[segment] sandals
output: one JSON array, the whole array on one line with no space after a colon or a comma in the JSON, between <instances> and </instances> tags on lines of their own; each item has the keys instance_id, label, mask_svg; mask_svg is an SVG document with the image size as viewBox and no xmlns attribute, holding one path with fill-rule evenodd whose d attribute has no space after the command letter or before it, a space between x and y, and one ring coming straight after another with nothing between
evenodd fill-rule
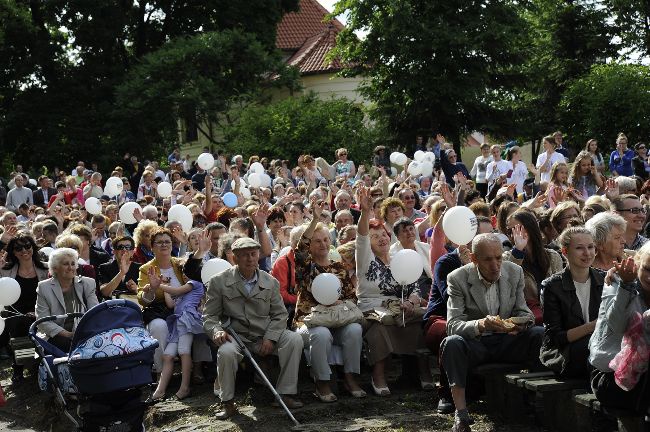
<instances>
[{"instance_id":1,"label":"sandals","mask_svg":"<svg viewBox=\"0 0 650 432\"><path fill-rule=\"evenodd\" d=\"M380 397L386 397L391 395L391 393L388 387L383 387L379 388L375 386L373 378L371 376L371 385L375 394Z\"/></svg>"},{"instance_id":2,"label":"sandals","mask_svg":"<svg viewBox=\"0 0 650 432\"><path fill-rule=\"evenodd\" d=\"M314 394L314 396L318 398L321 402L326 403L332 403L337 401L337 397L336 395L332 393L324 394L320 394L318 390L319 389L315 389Z\"/></svg>"}]
</instances>

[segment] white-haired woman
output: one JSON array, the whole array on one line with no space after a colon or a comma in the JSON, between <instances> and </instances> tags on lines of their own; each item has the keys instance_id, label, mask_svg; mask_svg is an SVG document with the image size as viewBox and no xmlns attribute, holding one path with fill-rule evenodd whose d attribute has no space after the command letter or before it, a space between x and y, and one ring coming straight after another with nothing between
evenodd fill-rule
<instances>
[{"instance_id":1,"label":"white-haired woman","mask_svg":"<svg viewBox=\"0 0 650 432\"><path fill-rule=\"evenodd\" d=\"M57 248L50 254L48 266L53 277L39 282L37 290L36 311L36 319L53 315L62 315L67 313L78 312L84 313L98 303L95 280L87 277L77 276L78 254L76 250L69 248ZM76 323L74 319L65 318L39 324L39 330L44 333L49 342L66 352L68 352Z\"/></svg>"},{"instance_id":2,"label":"white-haired woman","mask_svg":"<svg viewBox=\"0 0 650 432\"><path fill-rule=\"evenodd\" d=\"M596 247L596 256L593 263L593 267L603 271L607 271L611 268L614 261L620 261L624 256L626 222L624 218L616 214L609 212L603 212L594 216L588 220L585 226L592 234Z\"/></svg>"}]
</instances>

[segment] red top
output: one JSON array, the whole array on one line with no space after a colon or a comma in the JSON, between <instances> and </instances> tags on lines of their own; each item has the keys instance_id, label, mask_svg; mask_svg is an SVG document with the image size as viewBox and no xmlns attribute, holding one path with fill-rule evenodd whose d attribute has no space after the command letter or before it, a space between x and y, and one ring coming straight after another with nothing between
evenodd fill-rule
<instances>
[{"instance_id":1,"label":"red top","mask_svg":"<svg viewBox=\"0 0 650 432\"><path fill-rule=\"evenodd\" d=\"M289 292L290 288L294 291L296 286L295 273L295 260L294 251L291 250L285 255L278 257L273 266L270 274L280 282L280 293L285 304L291 304L295 305L297 300L297 295ZM289 276L291 277L290 284L289 283Z\"/></svg>"}]
</instances>

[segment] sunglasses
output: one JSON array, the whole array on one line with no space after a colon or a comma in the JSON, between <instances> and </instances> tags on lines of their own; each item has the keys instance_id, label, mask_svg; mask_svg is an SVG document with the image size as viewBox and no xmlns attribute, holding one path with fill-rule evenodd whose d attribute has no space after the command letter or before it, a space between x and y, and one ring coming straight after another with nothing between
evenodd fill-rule
<instances>
[{"instance_id":1,"label":"sunglasses","mask_svg":"<svg viewBox=\"0 0 650 432\"><path fill-rule=\"evenodd\" d=\"M32 245L30 244L18 244L14 246L14 252L20 252L24 250L30 250L32 249Z\"/></svg>"},{"instance_id":2,"label":"sunglasses","mask_svg":"<svg viewBox=\"0 0 650 432\"><path fill-rule=\"evenodd\" d=\"M619 209L616 211L621 212L629 212L636 215L639 214L644 214L646 213L646 209L644 208L631 208L629 209Z\"/></svg>"},{"instance_id":3,"label":"sunglasses","mask_svg":"<svg viewBox=\"0 0 650 432\"><path fill-rule=\"evenodd\" d=\"M130 251L135 249L133 246L129 245L119 245L114 248L116 250L123 250Z\"/></svg>"}]
</instances>

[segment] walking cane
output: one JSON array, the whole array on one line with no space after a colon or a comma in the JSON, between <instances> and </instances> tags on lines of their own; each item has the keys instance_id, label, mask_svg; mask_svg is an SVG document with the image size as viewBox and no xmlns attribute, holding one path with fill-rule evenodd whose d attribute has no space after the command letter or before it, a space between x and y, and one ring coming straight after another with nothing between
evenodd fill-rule
<instances>
[{"instance_id":1,"label":"walking cane","mask_svg":"<svg viewBox=\"0 0 650 432\"><path fill-rule=\"evenodd\" d=\"M259 375L267 386L271 391L277 401L297 427L300 424L292 414L284 402L264 373L254 359L252 353L250 352L237 333L230 325L230 318L223 325L223 327L234 340L244 353L244 354L250 361Z\"/></svg>"}]
</instances>

